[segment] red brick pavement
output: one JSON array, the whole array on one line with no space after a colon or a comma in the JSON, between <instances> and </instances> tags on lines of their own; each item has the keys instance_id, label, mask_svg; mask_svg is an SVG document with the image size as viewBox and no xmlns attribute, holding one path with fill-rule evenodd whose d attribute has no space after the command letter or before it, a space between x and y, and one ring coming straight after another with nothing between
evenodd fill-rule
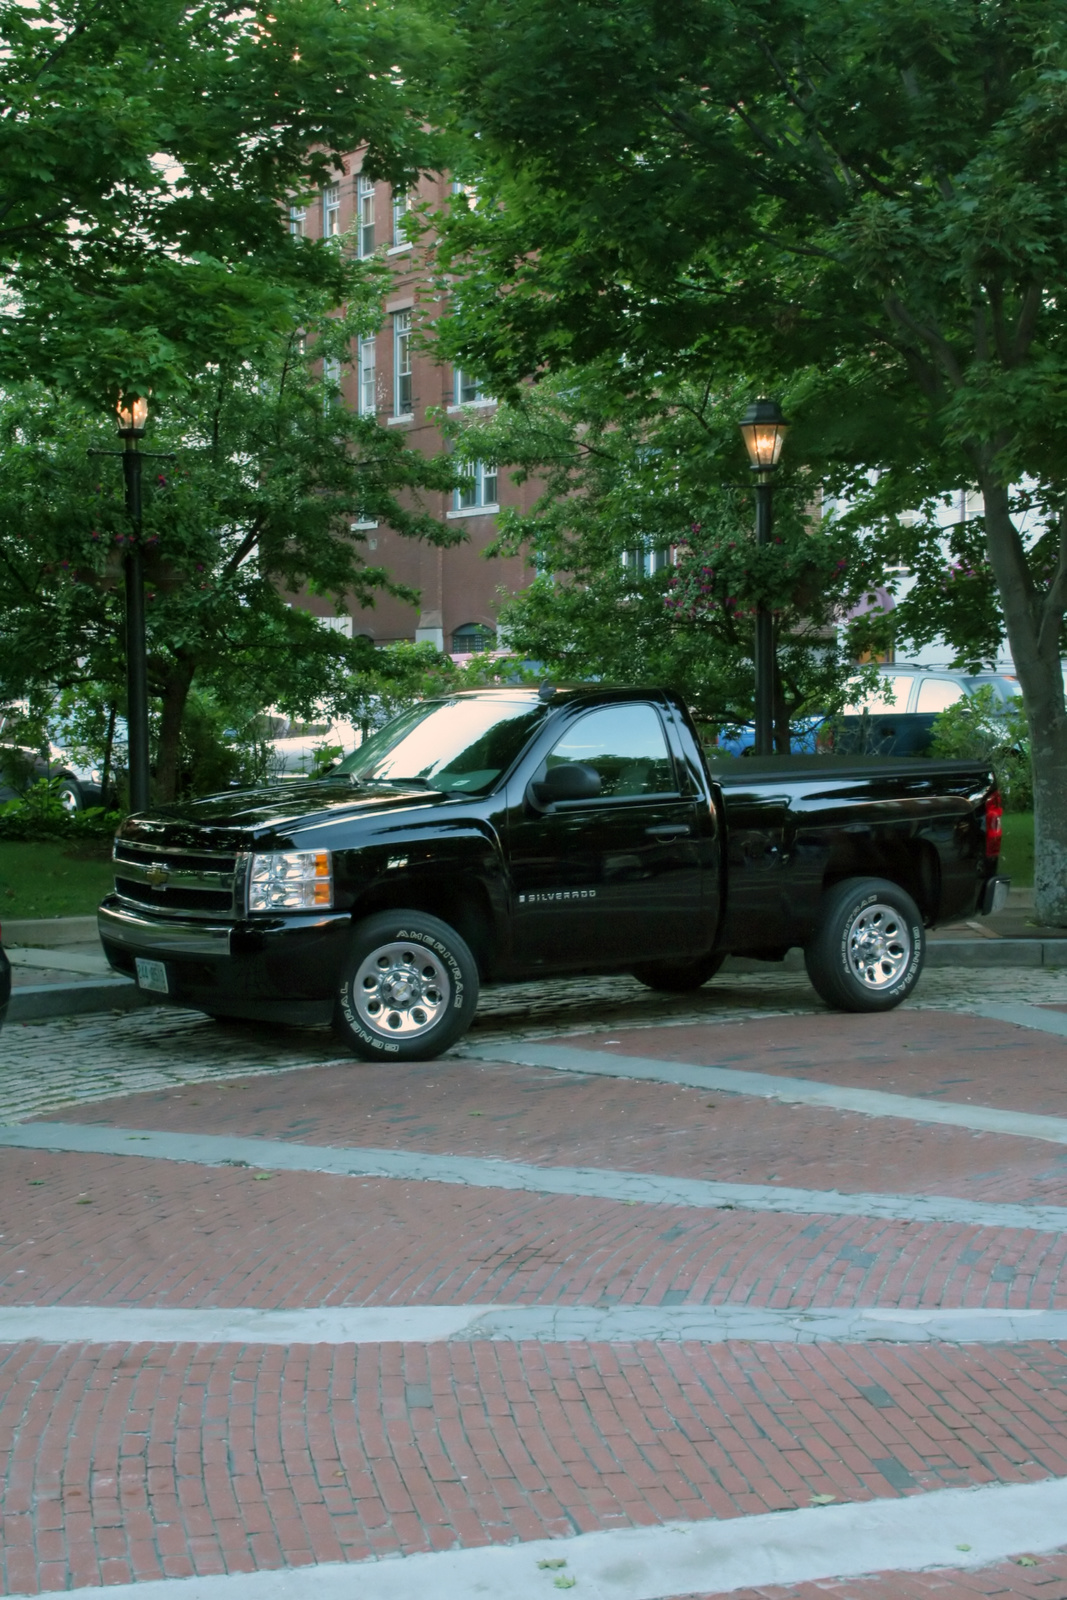
<instances>
[{"instance_id":1,"label":"red brick pavement","mask_svg":"<svg viewBox=\"0 0 1067 1600\"><path fill-rule=\"evenodd\" d=\"M793 1586L771 1586L730 1592L728 1600L974 1600L978 1596L1000 1596L1013 1600L1067 1600L1067 1549L1028 1558L1022 1566L1018 1558L975 1570L945 1569L914 1573L887 1571L853 1579L829 1579ZM674 1597L674 1600L721 1600L720 1591Z\"/></svg>"},{"instance_id":2,"label":"red brick pavement","mask_svg":"<svg viewBox=\"0 0 1067 1600\"><path fill-rule=\"evenodd\" d=\"M780 1307L882 1305L1058 1308L1067 1305L1067 1237L1027 1230L724 1211L559 1197L433 1184L282 1173L260 1182L253 1172L148 1160L7 1150L0 1246L0 1303L287 1307L399 1303L728 1303Z\"/></svg>"},{"instance_id":3,"label":"red brick pavement","mask_svg":"<svg viewBox=\"0 0 1067 1600\"><path fill-rule=\"evenodd\" d=\"M517 1160L544 1165L603 1166L714 1180L859 1192L936 1193L983 1201L1067 1204L1067 1150L1042 1141L778 1103L669 1085L580 1077L503 1064L448 1060L431 1064L330 1066L252 1079L229 1087L204 1084L178 1091L151 1092L55 1113L53 1119L101 1125L284 1138L300 1143L380 1147ZM1033 1064L1024 1043L1001 1060L1001 1070L1025 1086ZM616 1053L665 1053L675 1049L673 1028L642 1038L643 1052L629 1042ZM736 1034L747 1039L747 1029L705 1028L700 1037ZM1067 1084L1067 1048L1057 1039L1061 1075ZM1038 1035L1037 1069L1044 1065L1045 1041ZM748 1066L770 1059L759 1049Z\"/></svg>"},{"instance_id":4,"label":"red brick pavement","mask_svg":"<svg viewBox=\"0 0 1067 1600\"><path fill-rule=\"evenodd\" d=\"M630 1028L555 1039L551 1042L614 1053L721 1066L953 1102L969 1102L1067 1118L1067 1040L1012 1024L957 1013L897 1010L880 1015L861 1016L833 1013L752 1019L738 1024Z\"/></svg>"},{"instance_id":5,"label":"red brick pavement","mask_svg":"<svg viewBox=\"0 0 1067 1600\"><path fill-rule=\"evenodd\" d=\"M0 1359L0 1464L5 1474L1 1577L9 1592L368 1558L712 1516L723 1518L806 1505L823 1493L851 1501L989 1482L1023 1482L1067 1474L1067 1352L1050 1345L949 1349L666 1345L478 1344L266 1348L179 1345L19 1346Z\"/></svg>"}]
</instances>

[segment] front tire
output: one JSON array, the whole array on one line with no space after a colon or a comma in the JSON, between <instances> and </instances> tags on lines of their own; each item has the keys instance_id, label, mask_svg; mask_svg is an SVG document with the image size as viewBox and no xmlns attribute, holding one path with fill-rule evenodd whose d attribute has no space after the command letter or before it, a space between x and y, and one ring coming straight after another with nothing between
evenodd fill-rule
<instances>
[{"instance_id":1,"label":"front tire","mask_svg":"<svg viewBox=\"0 0 1067 1600\"><path fill-rule=\"evenodd\" d=\"M805 949L805 966L814 988L830 1007L850 1012L865 1013L888 1011L900 1004L914 989L922 970L925 953L925 933L920 912L911 896L891 881L869 878L845 880L826 892L820 907L815 934Z\"/></svg>"},{"instance_id":2,"label":"front tire","mask_svg":"<svg viewBox=\"0 0 1067 1600\"><path fill-rule=\"evenodd\" d=\"M413 1061L435 1059L467 1031L476 1010L479 988L477 966L467 945L454 929L439 919L422 912L401 910L373 915L356 926L338 992L333 1027L354 1054L365 1060Z\"/></svg>"},{"instance_id":3,"label":"front tire","mask_svg":"<svg viewBox=\"0 0 1067 1600\"><path fill-rule=\"evenodd\" d=\"M725 960L725 952L717 952L695 961L664 961L644 964L633 969L632 974L637 980L653 990L661 992L682 993L692 992L700 988L716 974Z\"/></svg>"}]
</instances>

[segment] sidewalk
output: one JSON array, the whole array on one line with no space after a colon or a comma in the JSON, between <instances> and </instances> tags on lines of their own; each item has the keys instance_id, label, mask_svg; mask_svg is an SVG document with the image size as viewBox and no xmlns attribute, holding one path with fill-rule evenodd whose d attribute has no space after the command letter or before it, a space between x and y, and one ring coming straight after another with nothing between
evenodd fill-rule
<instances>
[{"instance_id":1,"label":"sidewalk","mask_svg":"<svg viewBox=\"0 0 1067 1600\"><path fill-rule=\"evenodd\" d=\"M6 921L3 926L4 947L12 964L12 995L8 1015L10 1022L34 1021L50 1017L135 1008L150 1003L131 980L115 974L106 961L97 936L95 917L74 917L31 921Z\"/></svg>"}]
</instances>

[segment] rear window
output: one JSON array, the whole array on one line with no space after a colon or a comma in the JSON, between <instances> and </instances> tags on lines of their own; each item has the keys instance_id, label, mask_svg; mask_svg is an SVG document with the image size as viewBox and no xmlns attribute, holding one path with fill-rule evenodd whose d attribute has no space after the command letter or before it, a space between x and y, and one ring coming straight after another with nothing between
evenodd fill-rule
<instances>
[{"instance_id":1,"label":"rear window","mask_svg":"<svg viewBox=\"0 0 1067 1600\"><path fill-rule=\"evenodd\" d=\"M844 711L845 715L858 715L865 711L873 715L880 715L893 712L900 713L907 711L910 692L913 680L911 676L902 674L886 674L884 687L872 693L867 699L851 703L845 706Z\"/></svg>"}]
</instances>

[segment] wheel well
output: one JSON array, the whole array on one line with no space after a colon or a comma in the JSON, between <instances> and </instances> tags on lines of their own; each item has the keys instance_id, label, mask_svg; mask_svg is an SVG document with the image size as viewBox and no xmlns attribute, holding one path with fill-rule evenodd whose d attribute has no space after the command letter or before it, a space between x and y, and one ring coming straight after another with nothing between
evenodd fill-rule
<instances>
[{"instance_id":1,"label":"wheel well","mask_svg":"<svg viewBox=\"0 0 1067 1600\"><path fill-rule=\"evenodd\" d=\"M934 847L925 840L891 841L872 841L868 838L857 838L854 845L850 842L834 851L823 878L823 892L851 877L880 877L895 883L914 899L926 924L931 924L938 913L941 895L940 860Z\"/></svg>"},{"instance_id":2,"label":"wheel well","mask_svg":"<svg viewBox=\"0 0 1067 1600\"><path fill-rule=\"evenodd\" d=\"M494 924L487 897L478 886L465 886L458 894L454 885L427 883L416 887L400 883L394 888L385 885L359 902L352 912L354 923L381 911L400 908L422 911L436 917L456 930L469 947L477 965L480 979L484 980L491 974Z\"/></svg>"}]
</instances>

